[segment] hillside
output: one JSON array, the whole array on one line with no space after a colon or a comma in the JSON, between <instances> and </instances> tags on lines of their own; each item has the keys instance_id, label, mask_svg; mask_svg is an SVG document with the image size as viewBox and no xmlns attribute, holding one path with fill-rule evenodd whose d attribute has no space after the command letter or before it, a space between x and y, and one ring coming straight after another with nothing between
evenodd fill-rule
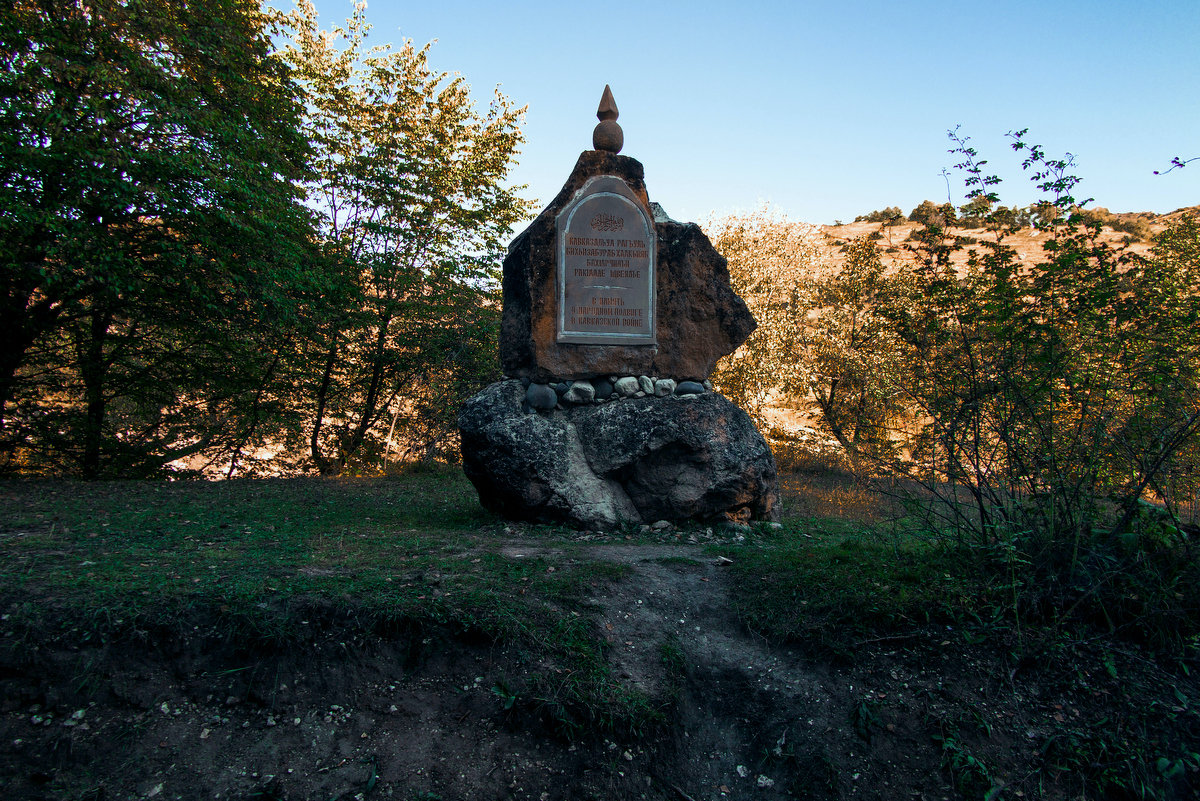
<instances>
[{"instance_id":1,"label":"hillside","mask_svg":"<svg viewBox=\"0 0 1200 801\"><path fill-rule=\"evenodd\" d=\"M819 227L829 248L830 267L841 267L841 247L849 240L861 237L868 237L876 239L886 261L897 263L908 261L913 257L908 248L912 243L909 236L923 227L918 223L904 220L894 225L863 221ZM1200 205L1178 209L1164 215L1142 212L1109 214L1104 208L1095 210L1112 217L1117 224L1144 221L1143 235L1135 238L1129 233L1106 224L1101 231L1099 241L1118 249L1127 249L1130 253L1145 255L1151 251L1152 237L1185 214L1200 215ZM1003 242L1015 251L1019 260L1035 264L1043 255L1047 234L1030 227L1004 236ZM965 265L972 245L995 240L995 235L983 229L952 226L948 230L948 235L963 238L965 247L954 255L955 264Z\"/></svg>"}]
</instances>

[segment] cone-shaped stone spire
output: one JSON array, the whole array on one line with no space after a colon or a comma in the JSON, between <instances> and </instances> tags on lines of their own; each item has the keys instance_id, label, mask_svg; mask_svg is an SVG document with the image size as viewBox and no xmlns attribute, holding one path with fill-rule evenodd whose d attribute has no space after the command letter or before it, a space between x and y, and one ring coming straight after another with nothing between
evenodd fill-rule
<instances>
[{"instance_id":1,"label":"cone-shaped stone spire","mask_svg":"<svg viewBox=\"0 0 1200 801\"><path fill-rule=\"evenodd\" d=\"M623 132L620 126L616 121L619 114L610 86L606 84L597 112L597 116L600 121L593 131L593 146L595 150L619 153L623 146Z\"/></svg>"}]
</instances>

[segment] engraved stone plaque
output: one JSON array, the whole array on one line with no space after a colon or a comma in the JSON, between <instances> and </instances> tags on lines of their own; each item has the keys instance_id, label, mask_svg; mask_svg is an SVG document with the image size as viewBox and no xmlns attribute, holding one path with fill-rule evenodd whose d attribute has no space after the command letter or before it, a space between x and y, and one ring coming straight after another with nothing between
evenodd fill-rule
<instances>
[{"instance_id":1,"label":"engraved stone plaque","mask_svg":"<svg viewBox=\"0 0 1200 801\"><path fill-rule=\"evenodd\" d=\"M654 222L624 181L614 176L598 176L589 180L557 218L557 341L567 343L629 345L656 344L655 321L655 277L656 243Z\"/></svg>"}]
</instances>

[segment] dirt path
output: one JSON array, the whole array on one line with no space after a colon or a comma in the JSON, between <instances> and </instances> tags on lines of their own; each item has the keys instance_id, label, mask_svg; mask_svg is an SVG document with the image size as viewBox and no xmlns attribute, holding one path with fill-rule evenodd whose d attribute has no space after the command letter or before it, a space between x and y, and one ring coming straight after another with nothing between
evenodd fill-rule
<instances>
[{"instance_id":1,"label":"dirt path","mask_svg":"<svg viewBox=\"0 0 1200 801\"><path fill-rule=\"evenodd\" d=\"M92 647L73 645L29 655L30 673L8 664L2 720L4 774L15 778L12 797L321 799L367 797L467 799L490 798L785 798L823 750L811 737L846 727L829 680L785 650L773 649L741 628L731 607L725 568L698 546L611 545L577 548L569 554L514 541L500 551L509 559L548 557L611 561L629 567L623 579L600 585L585 607L609 644L608 654L616 680L668 710L669 724L621 742L585 735L571 742L555 735L519 697L509 710L498 688L519 687L532 666L512 647L425 637L421 642L363 636L350 628L329 632L306 651L247 660L232 644L215 642L200 628L189 642L152 642Z\"/></svg>"},{"instance_id":2,"label":"dirt path","mask_svg":"<svg viewBox=\"0 0 1200 801\"><path fill-rule=\"evenodd\" d=\"M675 654L687 678L677 710L676 773L687 794L696 798L751 795L764 799L794 797L791 792L801 778L799 768L821 752L819 747L797 756L796 746L807 735L829 731L845 721L833 719L836 706L830 680L787 649L773 648L741 627L731 604L724 561L703 555L699 548L618 547L595 548L594 556L630 565L631 575L597 598L613 652L613 664L623 678L654 696L664 695L663 653Z\"/></svg>"},{"instance_id":3,"label":"dirt path","mask_svg":"<svg viewBox=\"0 0 1200 801\"><path fill-rule=\"evenodd\" d=\"M1021 781L1015 766L1035 765L1059 718L1069 722L1099 685L1073 696L1031 670L1027 679L999 669L996 659L924 633L916 642L864 642L847 661L768 643L741 626L731 595L730 567L697 545L541 545L517 540L500 548L508 559L603 560L625 566L621 579L599 583L578 613L604 636L612 674L622 687L660 709L666 719L631 734L605 736L592 726L565 738L529 676L550 670L523 649L431 630L367 634L355 621L314 615L306 624L319 631L309 646L253 656L199 625L189 638L99 645L80 643L5 649L0 671L0 775L6 777L7 799L373 799L743 799L942 799L980 797L992 786ZM953 768L947 755L978 753L994 767L974 774ZM1041 797L1072 797L1067 779L1061 787L1040 786ZM957 736L950 753L944 734Z\"/></svg>"}]
</instances>

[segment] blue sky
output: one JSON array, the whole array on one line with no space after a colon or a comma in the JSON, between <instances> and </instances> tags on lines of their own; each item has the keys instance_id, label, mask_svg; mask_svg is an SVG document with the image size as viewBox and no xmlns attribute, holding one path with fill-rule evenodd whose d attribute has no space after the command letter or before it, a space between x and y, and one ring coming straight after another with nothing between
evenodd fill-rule
<instances>
[{"instance_id":1,"label":"blue sky","mask_svg":"<svg viewBox=\"0 0 1200 801\"><path fill-rule=\"evenodd\" d=\"M596 2L488 2L429 0L419 3L373 0L366 10L374 42L432 42L431 65L463 76L482 107L495 87L527 109L524 147L511 177L543 206L558 192L580 152L590 148L597 104L606 83L612 86L625 136L624 153L644 163L648 192L676 219L693 220L770 205L792 218L825 224L894 204L907 212L923 199L946 200L944 169L954 167L945 131L958 126L1005 182L998 188L1005 204L1027 204L1038 197L1006 142L1005 132L1023 128L1054 157L1072 153L1083 181L1076 194L1115 211L1166 211L1200 203L1200 161L1161 177L1173 156L1200 156L1200 0L1130 2L1054 0L960 0L956 2L674 2L603 0ZM323 27L350 15L350 0L316 0ZM962 203L961 175L950 184L955 202Z\"/></svg>"}]
</instances>

